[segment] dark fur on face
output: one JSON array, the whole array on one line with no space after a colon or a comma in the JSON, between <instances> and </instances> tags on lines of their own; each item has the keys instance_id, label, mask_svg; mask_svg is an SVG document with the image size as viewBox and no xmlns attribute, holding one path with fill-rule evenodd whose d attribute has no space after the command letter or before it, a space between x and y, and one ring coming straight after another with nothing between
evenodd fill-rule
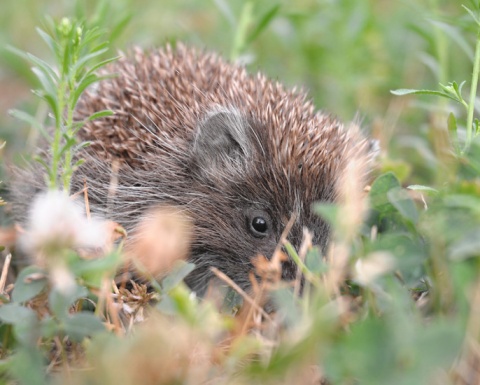
<instances>
[{"instance_id":1,"label":"dark fur on face","mask_svg":"<svg viewBox=\"0 0 480 385\"><path fill-rule=\"evenodd\" d=\"M93 142L78 155L87 160L74 175L72 193L83 188L83 180L87 180L92 211L118 222L131 233L149 208L159 205L173 206L191 218L194 228L190 257L197 267L187 280L192 289L202 293L212 275L210 267L217 267L244 289L249 287L248 273L253 269L251 259L258 254L271 256L289 219L294 215L296 219L288 238L295 247L300 245L304 226L313 232L315 243L325 248L328 238L328 226L312 212L312 203L319 201L335 201L338 181L349 161L367 163L368 142L354 129L347 130L339 121L314 109L304 93L289 90L259 74L250 77L242 67L224 62L216 56L179 46L175 51L169 47L146 54L139 50L109 67L106 71L118 74L82 96L76 112L76 119L82 120L97 110L112 109L115 115L87 123L79 133L81 139ZM283 278L295 278L296 268L291 261L284 263ZM120 167L115 176L118 181L112 186L112 161L120 161Z\"/></svg>"}]
</instances>

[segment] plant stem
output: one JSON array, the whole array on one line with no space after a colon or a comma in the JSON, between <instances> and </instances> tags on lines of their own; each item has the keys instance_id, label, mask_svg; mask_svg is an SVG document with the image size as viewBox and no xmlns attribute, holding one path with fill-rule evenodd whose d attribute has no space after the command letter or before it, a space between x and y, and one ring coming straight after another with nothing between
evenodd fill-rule
<instances>
[{"instance_id":1,"label":"plant stem","mask_svg":"<svg viewBox=\"0 0 480 385\"><path fill-rule=\"evenodd\" d=\"M247 38L248 27L249 27L252 21L253 5L250 1L244 4L240 17L237 24L232 48L230 56L230 61L236 61L241 54L244 49Z\"/></svg>"},{"instance_id":2,"label":"plant stem","mask_svg":"<svg viewBox=\"0 0 480 385\"><path fill-rule=\"evenodd\" d=\"M70 186L72 171L72 150L69 145L65 151L65 156L64 166L65 168L63 176L63 186L64 190L68 195L70 192ZM72 100L75 85L72 81L69 86L69 97L67 117L66 128L66 135L69 139L73 137L73 115L75 106Z\"/></svg>"},{"instance_id":3,"label":"plant stem","mask_svg":"<svg viewBox=\"0 0 480 385\"><path fill-rule=\"evenodd\" d=\"M65 81L62 73L62 77L60 85L58 88L57 96L58 104L58 116L56 120L55 130L52 145L52 149L51 172L49 180L49 187L51 190L57 188L57 182L60 157L60 153L62 133L62 121L64 107L65 85Z\"/></svg>"},{"instance_id":4,"label":"plant stem","mask_svg":"<svg viewBox=\"0 0 480 385\"><path fill-rule=\"evenodd\" d=\"M465 146L463 150L464 154L470 147L473 135L472 136L473 128L473 118L475 106L475 102L477 90L478 80L480 68L480 27L477 32L477 38L475 51L474 64L472 76L472 80L470 92L470 96L468 109L466 131L466 139Z\"/></svg>"},{"instance_id":5,"label":"plant stem","mask_svg":"<svg viewBox=\"0 0 480 385\"><path fill-rule=\"evenodd\" d=\"M449 66L448 47L448 43L446 37L441 29L437 24L433 24L434 36L435 52L437 56L439 65L438 66L438 82L442 84L447 84L448 80ZM430 0L430 7L432 12L435 16L435 18L439 18L439 13L440 15L438 0ZM440 102L445 104L447 104L445 100L441 99Z\"/></svg>"}]
</instances>

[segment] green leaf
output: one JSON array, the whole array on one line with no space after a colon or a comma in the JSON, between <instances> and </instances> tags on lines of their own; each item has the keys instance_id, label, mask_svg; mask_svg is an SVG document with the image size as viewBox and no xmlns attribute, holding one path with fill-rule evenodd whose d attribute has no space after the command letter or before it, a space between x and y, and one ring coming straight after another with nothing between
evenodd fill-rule
<instances>
[{"instance_id":1,"label":"green leaf","mask_svg":"<svg viewBox=\"0 0 480 385\"><path fill-rule=\"evenodd\" d=\"M96 112L91 115L87 118L88 121L92 121L103 117L113 116L114 115L113 111L109 110L102 110L97 112Z\"/></svg>"},{"instance_id":2,"label":"green leaf","mask_svg":"<svg viewBox=\"0 0 480 385\"><path fill-rule=\"evenodd\" d=\"M88 141L84 141L84 142L79 143L74 149L73 151L75 152L79 151L79 150L90 146L92 142Z\"/></svg>"},{"instance_id":3,"label":"green leaf","mask_svg":"<svg viewBox=\"0 0 480 385\"><path fill-rule=\"evenodd\" d=\"M87 62L99 56L108 51L108 44L109 43L105 42L100 45L103 48L92 51L91 52L91 53L80 58L74 66L73 69L75 76L77 76L78 72L84 67Z\"/></svg>"},{"instance_id":4,"label":"green leaf","mask_svg":"<svg viewBox=\"0 0 480 385\"><path fill-rule=\"evenodd\" d=\"M83 37L82 42L82 47L86 47L88 49L89 46L96 40L101 36L104 30L100 29L98 26L94 26L94 27L87 29Z\"/></svg>"},{"instance_id":5,"label":"green leaf","mask_svg":"<svg viewBox=\"0 0 480 385\"><path fill-rule=\"evenodd\" d=\"M78 101L81 95L87 87L96 82L99 81L99 77L95 75L89 75L88 77L84 78L80 84L78 84L78 85L74 92L72 100L72 106L74 107Z\"/></svg>"},{"instance_id":6,"label":"green leaf","mask_svg":"<svg viewBox=\"0 0 480 385\"><path fill-rule=\"evenodd\" d=\"M411 174L412 168L411 164L406 161L388 159L384 159L381 163L381 173L393 172L396 177L401 181L405 181L409 176Z\"/></svg>"},{"instance_id":7,"label":"green leaf","mask_svg":"<svg viewBox=\"0 0 480 385\"><path fill-rule=\"evenodd\" d=\"M59 156L62 156L65 152L77 144L76 139L75 137L71 137L65 133L61 136L64 138L64 144L61 148L60 151Z\"/></svg>"},{"instance_id":8,"label":"green leaf","mask_svg":"<svg viewBox=\"0 0 480 385\"><path fill-rule=\"evenodd\" d=\"M121 56L116 56L109 59L104 60L94 65L88 69L78 82L79 86L81 84L92 75L95 75L95 71L100 68L103 67L109 63L114 62L114 61L119 59L120 57ZM98 81L115 76L115 74L110 74L112 75L105 76L101 76L97 77L97 81Z\"/></svg>"},{"instance_id":9,"label":"green leaf","mask_svg":"<svg viewBox=\"0 0 480 385\"><path fill-rule=\"evenodd\" d=\"M21 303L31 299L37 295L46 288L48 282L45 275L45 272L41 269L35 266L29 266L21 271L16 280L12 294L12 300L17 303Z\"/></svg>"},{"instance_id":10,"label":"green leaf","mask_svg":"<svg viewBox=\"0 0 480 385\"><path fill-rule=\"evenodd\" d=\"M155 278L151 278L149 284L150 282L151 287L158 293L162 293L163 291L162 287Z\"/></svg>"},{"instance_id":11,"label":"green leaf","mask_svg":"<svg viewBox=\"0 0 480 385\"><path fill-rule=\"evenodd\" d=\"M28 61L27 53L13 46L7 45L6 48L8 51L21 58L27 61Z\"/></svg>"},{"instance_id":12,"label":"green leaf","mask_svg":"<svg viewBox=\"0 0 480 385\"><path fill-rule=\"evenodd\" d=\"M159 303L155 304L157 305L154 307L162 313L168 315L177 315L178 313L178 309L176 301L170 297L168 296L164 296Z\"/></svg>"},{"instance_id":13,"label":"green leaf","mask_svg":"<svg viewBox=\"0 0 480 385\"><path fill-rule=\"evenodd\" d=\"M400 213L404 218L410 221L414 224L416 224L418 220L418 212L414 203L412 199L408 195L406 190L399 188L395 188L388 191L387 196L390 202Z\"/></svg>"},{"instance_id":14,"label":"green leaf","mask_svg":"<svg viewBox=\"0 0 480 385\"><path fill-rule=\"evenodd\" d=\"M75 170L83 164L85 163L85 159L80 159L73 165L72 169Z\"/></svg>"},{"instance_id":15,"label":"green leaf","mask_svg":"<svg viewBox=\"0 0 480 385\"><path fill-rule=\"evenodd\" d=\"M480 213L480 199L472 195L466 194L453 194L445 197L444 202L447 207L461 208L471 210L476 213Z\"/></svg>"},{"instance_id":16,"label":"green leaf","mask_svg":"<svg viewBox=\"0 0 480 385\"><path fill-rule=\"evenodd\" d=\"M411 185L406 188L408 189L416 191L425 191L434 193L438 193L439 191L431 187L422 185Z\"/></svg>"},{"instance_id":17,"label":"green leaf","mask_svg":"<svg viewBox=\"0 0 480 385\"><path fill-rule=\"evenodd\" d=\"M280 9L280 4L276 4L268 11L262 16L256 27L250 34L247 39L247 44L249 44L253 42L270 23L274 18Z\"/></svg>"},{"instance_id":18,"label":"green leaf","mask_svg":"<svg viewBox=\"0 0 480 385\"><path fill-rule=\"evenodd\" d=\"M452 82L454 88L456 91L458 96L461 97L462 97L462 91L464 84L465 86L466 81L462 81L459 86L458 83L454 81L453 84Z\"/></svg>"},{"instance_id":19,"label":"green leaf","mask_svg":"<svg viewBox=\"0 0 480 385\"><path fill-rule=\"evenodd\" d=\"M392 206L386 194L391 190L395 188L400 188L400 182L393 173L389 172L379 176L373 183L369 194L371 206L372 208L377 210L381 213L386 213L392 211Z\"/></svg>"},{"instance_id":20,"label":"green leaf","mask_svg":"<svg viewBox=\"0 0 480 385\"><path fill-rule=\"evenodd\" d=\"M12 360L10 359L0 359L0 384L3 385L8 385L7 381L3 382L3 378L6 378L6 375L10 368Z\"/></svg>"},{"instance_id":21,"label":"green leaf","mask_svg":"<svg viewBox=\"0 0 480 385\"><path fill-rule=\"evenodd\" d=\"M37 317L36 313L32 310L17 303L11 303L0 306L0 319L3 323L13 325L13 330L16 340L26 346L30 346L35 343L37 338L38 338Z\"/></svg>"},{"instance_id":22,"label":"green leaf","mask_svg":"<svg viewBox=\"0 0 480 385\"><path fill-rule=\"evenodd\" d=\"M104 277L109 273L113 276L115 269L121 264L122 260L121 252L111 252L104 257L96 259L78 259L70 264L70 267L75 275L81 277L86 285L99 288Z\"/></svg>"},{"instance_id":23,"label":"green leaf","mask_svg":"<svg viewBox=\"0 0 480 385\"><path fill-rule=\"evenodd\" d=\"M9 367L9 373L14 377L16 381L12 383L23 385L47 385L51 383L51 381L47 382L45 374L44 358L40 350L36 346L34 347L30 345L17 350L17 352L11 357L11 361Z\"/></svg>"},{"instance_id":24,"label":"green leaf","mask_svg":"<svg viewBox=\"0 0 480 385\"><path fill-rule=\"evenodd\" d=\"M88 120L83 120L85 121L73 122L71 127L71 131L70 131L72 136L76 137L77 134L80 129L84 126L87 121Z\"/></svg>"},{"instance_id":25,"label":"green leaf","mask_svg":"<svg viewBox=\"0 0 480 385\"><path fill-rule=\"evenodd\" d=\"M470 15L477 24L478 25L480 26L480 20L474 12L464 5L462 3L462 6Z\"/></svg>"},{"instance_id":26,"label":"green leaf","mask_svg":"<svg viewBox=\"0 0 480 385\"><path fill-rule=\"evenodd\" d=\"M86 72L83 76L79 81L79 83L81 83L89 76L93 74L98 69L110 63L119 59L120 57L121 56L117 56L102 61L94 65L89 69ZM106 77L99 77L99 80L101 80L105 78Z\"/></svg>"},{"instance_id":27,"label":"green leaf","mask_svg":"<svg viewBox=\"0 0 480 385\"><path fill-rule=\"evenodd\" d=\"M348 333L344 335L339 344L333 346L331 354L329 354L325 363L325 368L327 376L332 379L333 383L342 383L341 378L355 377L359 383L366 384L372 384L389 383L388 379L394 372L395 363L394 342L391 334L388 329L388 324L381 319L369 317L367 319L354 323ZM335 370L333 369L338 366L345 373L338 373L339 369Z\"/></svg>"},{"instance_id":28,"label":"green leaf","mask_svg":"<svg viewBox=\"0 0 480 385\"><path fill-rule=\"evenodd\" d=\"M173 314L178 315L187 322L194 324L198 320L200 315L196 299L191 296L191 291L184 285L177 285L168 291L168 295L163 297L162 301L156 306L157 309L168 314ZM171 301L168 307L164 305L170 301ZM170 311L170 313L166 312Z\"/></svg>"},{"instance_id":29,"label":"green leaf","mask_svg":"<svg viewBox=\"0 0 480 385\"><path fill-rule=\"evenodd\" d=\"M109 39L111 43L112 44L121 34L125 29L128 24L129 24L131 20L133 15L132 13L129 13L124 16L111 28L110 29L110 34Z\"/></svg>"},{"instance_id":30,"label":"green leaf","mask_svg":"<svg viewBox=\"0 0 480 385\"><path fill-rule=\"evenodd\" d=\"M457 153L459 153L460 150L458 142L458 130L456 118L454 114L450 113L447 120L447 126L449 131L450 137Z\"/></svg>"},{"instance_id":31,"label":"green leaf","mask_svg":"<svg viewBox=\"0 0 480 385\"><path fill-rule=\"evenodd\" d=\"M305 264L308 270L317 275L321 273L326 273L328 266L323 259L321 251L318 247L314 247L307 252L305 259Z\"/></svg>"},{"instance_id":32,"label":"green leaf","mask_svg":"<svg viewBox=\"0 0 480 385\"><path fill-rule=\"evenodd\" d=\"M163 291L167 292L171 290L177 286L181 281L183 281L186 276L192 272L195 267L194 263L189 263L181 261L178 262L171 273L162 280L162 285Z\"/></svg>"},{"instance_id":33,"label":"green leaf","mask_svg":"<svg viewBox=\"0 0 480 385\"><path fill-rule=\"evenodd\" d=\"M287 326L293 326L298 323L299 319L301 315L301 310L299 306L299 301L298 297L294 295L293 290L287 288L284 288L273 291L272 296L274 301L277 306L276 311L278 311L283 321Z\"/></svg>"},{"instance_id":34,"label":"green leaf","mask_svg":"<svg viewBox=\"0 0 480 385\"><path fill-rule=\"evenodd\" d=\"M20 110L13 109L8 111L10 116L14 117L13 118L21 120L25 122L39 131L43 137L50 141L51 137L40 122L34 117L31 115L25 112Z\"/></svg>"},{"instance_id":35,"label":"green leaf","mask_svg":"<svg viewBox=\"0 0 480 385\"><path fill-rule=\"evenodd\" d=\"M59 324L57 320L50 316L47 316L42 319L41 318L40 324L41 336L48 339L52 338L58 335L59 329Z\"/></svg>"},{"instance_id":36,"label":"green leaf","mask_svg":"<svg viewBox=\"0 0 480 385\"><path fill-rule=\"evenodd\" d=\"M431 377L440 368L450 368L461 353L462 349L462 342L464 338L464 331L461 323L454 319L450 320L440 317L438 317L424 329L419 327L415 344L417 355L420 359L418 362L420 372L426 380Z\"/></svg>"},{"instance_id":37,"label":"green leaf","mask_svg":"<svg viewBox=\"0 0 480 385\"><path fill-rule=\"evenodd\" d=\"M328 203L315 203L313 207L314 207L314 212L318 215L319 215L331 225L335 227L337 224L338 212L339 208L336 204Z\"/></svg>"},{"instance_id":38,"label":"green leaf","mask_svg":"<svg viewBox=\"0 0 480 385\"><path fill-rule=\"evenodd\" d=\"M36 30L37 32L47 45L52 53L56 56L58 55L58 51L59 47L57 43L48 33L37 27Z\"/></svg>"},{"instance_id":39,"label":"green leaf","mask_svg":"<svg viewBox=\"0 0 480 385\"><path fill-rule=\"evenodd\" d=\"M463 237L457 240L449 247L448 252L449 256L454 260L462 260L471 257L476 257L480 256L480 227L471 231Z\"/></svg>"},{"instance_id":40,"label":"green leaf","mask_svg":"<svg viewBox=\"0 0 480 385\"><path fill-rule=\"evenodd\" d=\"M400 96L416 94L417 95L431 95L438 96L446 98L459 102L459 100L449 94L443 92L431 90L426 90L404 89L398 89L396 90L391 90L390 92L395 95Z\"/></svg>"},{"instance_id":41,"label":"green leaf","mask_svg":"<svg viewBox=\"0 0 480 385\"><path fill-rule=\"evenodd\" d=\"M68 314L71 307L78 299L83 298L88 296L88 291L86 288L75 283L73 283L72 287L64 288L53 287L49 295L49 306L52 312L60 319L65 318Z\"/></svg>"},{"instance_id":42,"label":"green leaf","mask_svg":"<svg viewBox=\"0 0 480 385\"><path fill-rule=\"evenodd\" d=\"M41 70L44 74L48 76L55 88L59 83L59 79L53 68L46 62L43 60L29 53L27 53L27 58Z\"/></svg>"},{"instance_id":43,"label":"green leaf","mask_svg":"<svg viewBox=\"0 0 480 385\"><path fill-rule=\"evenodd\" d=\"M30 322L36 319L36 315L34 311L21 305L17 303L11 303L0 306L0 319L3 323L14 325L23 324L26 322Z\"/></svg>"},{"instance_id":44,"label":"green leaf","mask_svg":"<svg viewBox=\"0 0 480 385\"><path fill-rule=\"evenodd\" d=\"M37 77L41 84L43 88L44 93L51 96L53 100L57 101L56 100L56 97L57 87L53 80L49 77L48 73L46 73L41 69L38 67L32 67L32 71Z\"/></svg>"},{"instance_id":45,"label":"green leaf","mask_svg":"<svg viewBox=\"0 0 480 385\"><path fill-rule=\"evenodd\" d=\"M60 122L61 120L61 116L59 112L56 96L53 96L47 93L42 90L34 90L33 93L37 96L46 101L48 105L52 111L54 115L54 118L56 122Z\"/></svg>"},{"instance_id":46,"label":"green leaf","mask_svg":"<svg viewBox=\"0 0 480 385\"><path fill-rule=\"evenodd\" d=\"M419 279L424 273L422 267L427 257L423 242L416 237L404 232L402 233L394 233L388 232L384 233L378 234L374 242L370 245L369 252L382 251L387 252L395 257L395 265L399 268L407 282L410 281Z\"/></svg>"},{"instance_id":47,"label":"green leaf","mask_svg":"<svg viewBox=\"0 0 480 385\"><path fill-rule=\"evenodd\" d=\"M71 65L71 52L72 48L71 47L72 33L70 33L70 35L67 39L68 43L64 48L63 46L63 50L61 58L61 63L59 63L61 66L61 78L65 80L65 78L69 72L69 69Z\"/></svg>"},{"instance_id":48,"label":"green leaf","mask_svg":"<svg viewBox=\"0 0 480 385\"><path fill-rule=\"evenodd\" d=\"M34 160L40 164L44 167L46 171L49 171L50 169L50 167L46 162L41 156L36 156L35 155Z\"/></svg>"},{"instance_id":49,"label":"green leaf","mask_svg":"<svg viewBox=\"0 0 480 385\"><path fill-rule=\"evenodd\" d=\"M93 47L89 47L88 51L92 53L97 53L97 55L100 51L102 53L106 52L105 49L109 50L108 49L109 42L107 41L103 41L105 42L102 42ZM83 57L88 57L88 55L87 55ZM100 34L99 35L100 37Z\"/></svg>"},{"instance_id":50,"label":"green leaf","mask_svg":"<svg viewBox=\"0 0 480 385\"><path fill-rule=\"evenodd\" d=\"M79 312L68 316L68 317L63 320L63 324L64 330L71 340L81 342L84 338L93 336L94 335L106 331L105 327L99 318L96 317L93 313L87 312Z\"/></svg>"},{"instance_id":51,"label":"green leaf","mask_svg":"<svg viewBox=\"0 0 480 385\"><path fill-rule=\"evenodd\" d=\"M305 275L305 279L315 285L318 285L317 278L315 275L310 272L305 264L300 258L297 253L297 252L294 247L291 243L287 241L284 245L286 250L288 254L292 259L298 267L303 274Z\"/></svg>"}]
</instances>

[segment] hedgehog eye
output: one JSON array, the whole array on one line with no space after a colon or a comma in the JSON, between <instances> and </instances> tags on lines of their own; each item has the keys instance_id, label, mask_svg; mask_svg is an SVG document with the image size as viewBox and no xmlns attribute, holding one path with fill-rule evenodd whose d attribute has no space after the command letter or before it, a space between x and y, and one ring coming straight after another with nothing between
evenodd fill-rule
<instances>
[{"instance_id":1,"label":"hedgehog eye","mask_svg":"<svg viewBox=\"0 0 480 385\"><path fill-rule=\"evenodd\" d=\"M269 233L270 228L269 221L265 218L261 216L254 216L249 222L249 229L253 236L257 237L258 238L262 238L266 237Z\"/></svg>"},{"instance_id":2,"label":"hedgehog eye","mask_svg":"<svg viewBox=\"0 0 480 385\"><path fill-rule=\"evenodd\" d=\"M254 237L259 238L264 238L270 235L272 231L272 224L271 219L267 212L262 210L254 209L252 210L247 210L246 217L246 228Z\"/></svg>"},{"instance_id":3,"label":"hedgehog eye","mask_svg":"<svg viewBox=\"0 0 480 385\"><path fill-rule=\"evenodd\" d=\"M252 219L251 226L254 231L262 234L267 232L268 228L267 221L263 218L258 216Z\"/></svg>"}]
</instances>

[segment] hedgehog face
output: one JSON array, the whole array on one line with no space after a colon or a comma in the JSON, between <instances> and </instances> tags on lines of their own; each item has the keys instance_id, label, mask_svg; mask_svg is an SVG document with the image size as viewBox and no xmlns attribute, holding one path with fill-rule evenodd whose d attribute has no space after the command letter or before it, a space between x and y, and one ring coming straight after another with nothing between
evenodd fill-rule
<instances>
[{"instance_id":1,"label":"hedgehog face","mask_svg":"<svg viewBox=\"0 0 480 385\"><path fill-rule=\"evenodd\" d=\"M311 203L321 200L330 200L333 196L333 185L327 180L320 181L321 187L315 188L306 184L311 182L308 168L295 166L291 170L284 164L273 161L275 149L267 146L264 136L268 134L263 124L234 109L217 108L210 113L198 124L191 155L192 163L188 166L193 172L195 185L191 189L203 198L195 204L191 214L194 219L197 236L192 249L192 259L198 268L187 281L193 289L201 292L206 286L210 266L215 266L224 272L244 289L249 287L249 272L253 271L252 258L260 254L270 258L289 219L294 215L296 220L287 239L298 249L302 240L303 227L313 231L316 244L325 247L328 236L328 226L311 211ZM284 279L290 280L295 278L297 268L291 260L284 263L282 275ZM325 183L330 183L330 187L324 187Z\"/></svg>"}]
</instances>

